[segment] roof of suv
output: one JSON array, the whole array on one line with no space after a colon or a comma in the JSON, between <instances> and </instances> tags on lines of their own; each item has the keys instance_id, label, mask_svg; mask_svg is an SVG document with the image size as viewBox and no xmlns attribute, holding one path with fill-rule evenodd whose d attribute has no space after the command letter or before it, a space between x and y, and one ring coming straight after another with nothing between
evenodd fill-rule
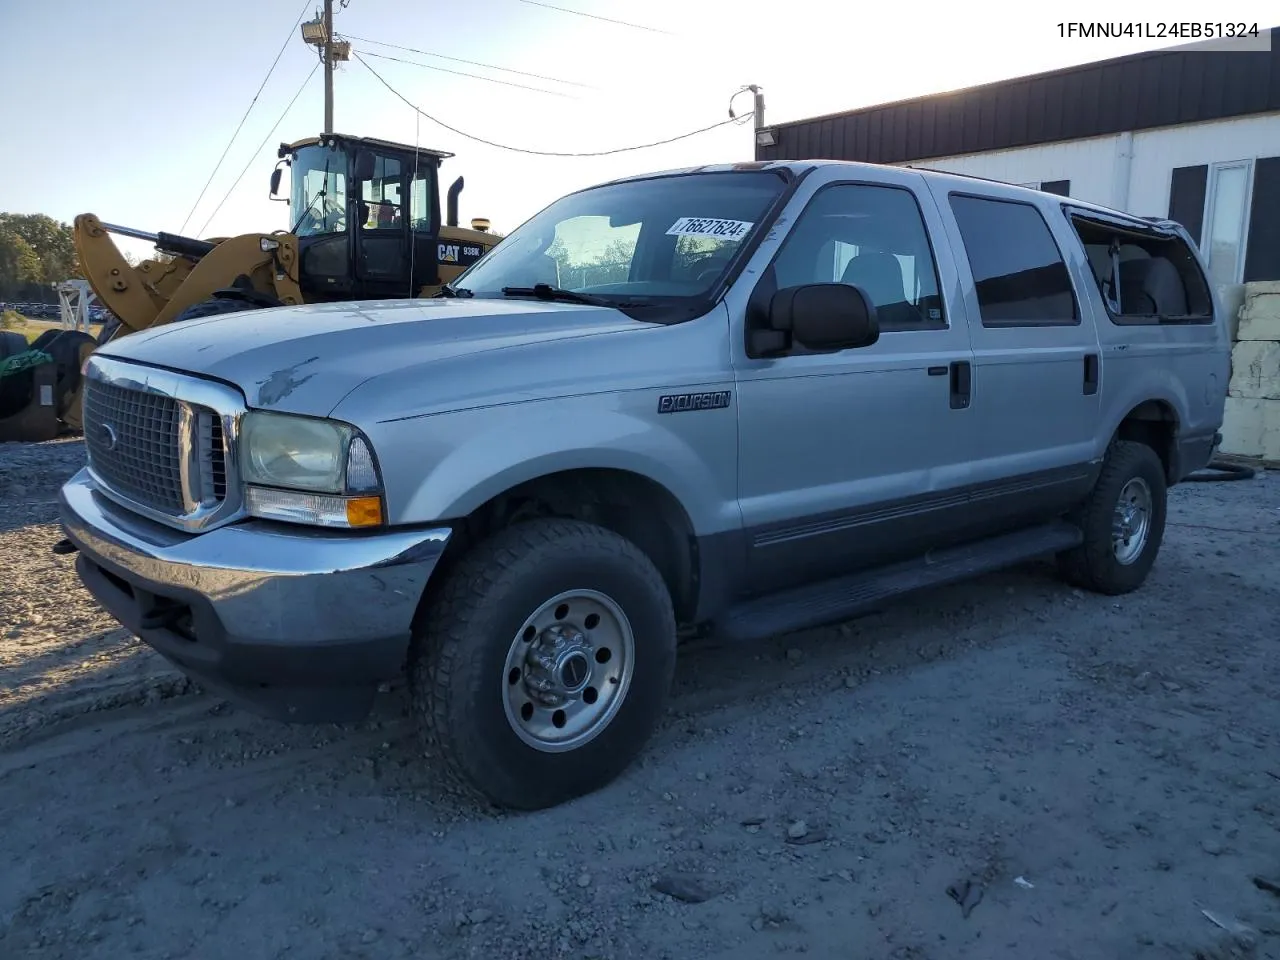
<instances>
[{"instance_id":1,"label":"roof of suv","mask_svg":"<svg viewBox=\"0 0 1280 960\"><path fill-rule=\"evenodd\" d=\"M945 182L957 188L972 190L975 185L988 185L1005 195L1022 193L1028 196L1062 203L1083 211L1091 211L1147 228L1173 226L1173 222L1159 217L1142 217L1119 209L1073 197L1067 197L992 179L910 165L896 165L823 159L808 159L787 161L748 161L732 163L710 164L642 173L613 179L601 185L700 173L726 173L730 172L786 169L797 175L822 167L837 167L855 171L862 171L865 176L874 177L876 171L887 169L908 169L930 180Z\"/></svg>"}]
</instances>

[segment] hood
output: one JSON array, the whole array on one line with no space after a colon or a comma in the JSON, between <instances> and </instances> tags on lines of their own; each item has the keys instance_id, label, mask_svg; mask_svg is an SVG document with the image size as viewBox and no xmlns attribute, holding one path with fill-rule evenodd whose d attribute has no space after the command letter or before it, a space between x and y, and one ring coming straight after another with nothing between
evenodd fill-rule
<instances>
[{"instance_id":1,"label":"hood","mask_svg":"<svg viewBox=\"0 0 1280 960\"><path fill-rule=\"evenodd\" d=\"M318 304L243 311L175 323L130 334L99 348L103 355L215 378L241 387L250 407L325 416L348 394L371 377L454 358L526 345L630 331L649 326L608 307L521 300L431 298Z\"/></svg>"}]
</instances>

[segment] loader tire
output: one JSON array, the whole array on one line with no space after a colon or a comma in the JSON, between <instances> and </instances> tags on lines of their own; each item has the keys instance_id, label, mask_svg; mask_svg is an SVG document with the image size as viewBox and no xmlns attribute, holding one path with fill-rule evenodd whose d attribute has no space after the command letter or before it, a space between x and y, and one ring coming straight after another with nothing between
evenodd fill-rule
<instances>
[{"instance_id":1,"label":"loader tire","mask_svg":"<svg viewBox=\"0 0 1280 960\"><path fill-rule=\"evenodd\" d=\"M219 315L259 309L258 305L241 299L221 298L210 298L210 299L194 304L181 312L173 318L173 323Z\"/></svg>"},{"instance_id":2,"label":"loader tire","mask_svg":"<svg viewBox=\"0 0 1280 960\"><path fill-rule=\"evenodd\" d=\"M55 403L59 418L70 430L78 431L82 430L81 403L81 363L83 348L86 344L96 345L95 337L82 331L67 329L54 329L45 332L30 345L32 349L44 351L53 357L56 366Z\"/></svg>"},{"instance_id":3,"label":"loader tire","mask_svg":"<svg viewBox=\"0 0 1280 960\"><path fill-rule=\"evenodd\" d=\"M33 393L33 379L30 370L22 370L8 376L0 378L0 419L15 415L20 412L30 403ZM9 331L0 331L0 361L21 354L29 350L26 338L21 334Z\"/></svg>"}]
</instances>

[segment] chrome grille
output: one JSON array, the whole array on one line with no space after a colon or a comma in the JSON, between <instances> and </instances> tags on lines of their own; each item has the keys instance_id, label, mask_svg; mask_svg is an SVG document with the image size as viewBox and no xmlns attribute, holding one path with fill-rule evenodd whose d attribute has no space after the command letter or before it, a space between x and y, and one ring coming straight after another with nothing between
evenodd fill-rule
<instances>
[{"instance_id":1,"label":"chrome grille","mask_svg":"<svg viewBox=\"0 0 1280 960\"><path fill-rule=\"evenodd\" d=\"M185 513L179 438L181 410L177 399L88 379L85 385L83 427L89 463L101 480L123 495L145 506L176 516Z\"/></svg>"},{"instance_id":2,"label":"chrome grille","mask_svg":"<svg viewBox=\"0 0 1280 960\"><path fill-rule=\"evenodd\" d=\"M240 420L246 411L242 394L230 386L190 375L148 367L96 354L86 364L84 396L84 432L90 470L102 494L147 517L193 533L234 521L245 514L235 453Z\"/></svg>"}]
</instances>

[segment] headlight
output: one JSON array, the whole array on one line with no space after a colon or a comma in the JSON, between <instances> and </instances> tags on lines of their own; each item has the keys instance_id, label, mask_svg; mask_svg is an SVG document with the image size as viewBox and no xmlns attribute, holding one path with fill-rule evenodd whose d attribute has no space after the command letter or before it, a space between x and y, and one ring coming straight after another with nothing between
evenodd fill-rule
<instances>
[{"instance_id":1,"label":"headlight","mask_svg":"<svg viewBox=\"0 0 1280 960\"><path fill-rule=\"evenodd\" d=\"M354 427L334 421L252 410L242 420L240 446L240 469L246 485L246 504L252 516L332 527L364 527L382 524L384 514L380 480L368 442Z\"/></svg>"}]
</instances>

